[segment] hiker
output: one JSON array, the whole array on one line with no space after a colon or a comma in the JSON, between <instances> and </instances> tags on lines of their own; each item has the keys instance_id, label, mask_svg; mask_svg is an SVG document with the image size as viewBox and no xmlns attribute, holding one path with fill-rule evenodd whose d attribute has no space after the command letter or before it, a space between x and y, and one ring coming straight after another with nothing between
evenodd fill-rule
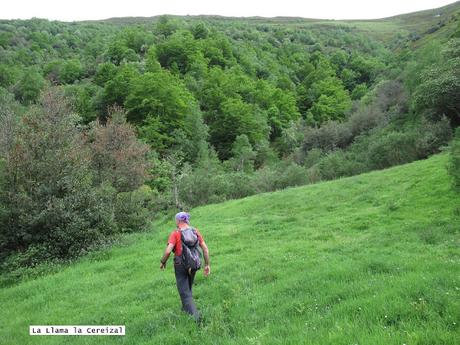
<instances>
[{"instance_id":1,"label":"hiker","mask_svg":"<svg viewBox=\"0 0 460 345\"><path fill-rule=\"evenodd\" d=\"M209 254L207 246L202 236L198 230L190 226L190 215L185 212L178 212L175 217L177 228L170 234L165 252L161 260L160 269L164 270L171 251L174 251L175 255L174 260L174 267L177 287L182 303L182 310L194 316L195 320L199 322L200 316L194 302L192 294L192 287L196 271L200 268L201 264L199 254L198 245L201 247L205 261L204 275L207 276L210 274L210 269Z\"/></svg>"}]
</instances>

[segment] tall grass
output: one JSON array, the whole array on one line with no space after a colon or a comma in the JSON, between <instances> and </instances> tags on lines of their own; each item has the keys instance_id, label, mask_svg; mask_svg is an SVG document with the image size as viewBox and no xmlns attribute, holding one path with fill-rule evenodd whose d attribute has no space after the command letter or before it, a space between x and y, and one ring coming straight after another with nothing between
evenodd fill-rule
<instances>
[{"instance_id":1,"label":"tall grass","mask_svg":"<svg viewBox=\"0 0 460 345\"><path fill-rule=\"evenodd\" d=\"M457 344L460 337L460 199L451 189L446 171L447 154L439 154L422 161L361 175L197 208L192 211L192 222L203 234L210 249L212 272L208 278L198 273L194 290L197 305L206 319L200 328L188 316L181 313L171 261L164 272L159 270L159 260L173 225L172 221L157 222L151 232L128 235L129 243L92 254L57 272L0 290L0 344L296 344ZM28 325L84 325L125 324L125 337L88 337L28 336Z\"/></svg>"}]
</instances>

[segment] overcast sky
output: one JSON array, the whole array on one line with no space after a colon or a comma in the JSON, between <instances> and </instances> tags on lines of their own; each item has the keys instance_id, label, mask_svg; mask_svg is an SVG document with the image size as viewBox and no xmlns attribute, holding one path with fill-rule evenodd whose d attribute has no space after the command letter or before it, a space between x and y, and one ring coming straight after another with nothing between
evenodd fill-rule
<instances>
[{"instance_id":1,"label":"overcast sky","mask_svg":"<svg viewBox=\"0 0 460 345\"><path fill-rule=\"evenodd\" d=\"M440 7L456 1L450 0L316 0L282 0L276 1L268 0L160 0L50 0L2 0L0 12L0 19L28 19L34 17L66 21L97 19L104 19L114 17L141 16L145 17L164 14L188 15L209 14L215 14L225 16L262 16L266 17L283 16L296 16L309 18L332 19L375 19L410 12Z\"/></svg>"}]
</instances>

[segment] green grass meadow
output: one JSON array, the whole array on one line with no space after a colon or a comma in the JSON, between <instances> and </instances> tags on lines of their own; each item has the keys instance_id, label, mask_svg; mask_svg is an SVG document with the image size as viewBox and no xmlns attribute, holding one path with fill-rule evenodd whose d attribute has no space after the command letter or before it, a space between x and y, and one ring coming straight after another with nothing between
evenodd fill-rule
<instances>
[{"instance_id":1,"label":"green grass meadow","mask_svg":"<svg viewBox=\"0 0 460 345\"><path fill-rule=\"evenodd\" d=\"M91 254L57 272L0 289L0 344L181 344L408 344L460 344L460 197L451 190L446 169L448 154L442 153L422 161L352 177L269 193L197 208L191 211L193 225L201 231L210 249L212 273L207 278L199 271L194 288L196 302L205 319L201 327L181 311L171 259L165 271L159 271L159 262L169 234L174 227L173 218L156 222L150 232L126 236L125 244ZM29 336L29 325L126 325L126 336Z\"/></svg>"}]
</instances>

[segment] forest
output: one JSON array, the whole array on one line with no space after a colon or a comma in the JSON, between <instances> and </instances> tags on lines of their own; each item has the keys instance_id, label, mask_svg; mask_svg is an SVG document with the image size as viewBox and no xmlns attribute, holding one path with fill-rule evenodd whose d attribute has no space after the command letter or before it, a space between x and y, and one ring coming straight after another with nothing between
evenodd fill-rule
<instances>
[{"instance_id":1,"label":"forest","mask_svg":"<svg viewBox=\"0 0 460 345\"><path fill-rule=\"evenodd\" d=\"M188 210L193 207L377 170L426 158L445 149L455 136L450 169L454 186L460 188L460 131L456 130L460 124L460 6L457 2L435 16L429 11L430 21L409 16L384 21L354 22L314 21L297 18L231 18L208 16L162 16L150 18L122 18L103 21L61 22L35 18L28 20L0 20L0 263L2 272L17 271L47 261L72 259L117 240L118 234L147 230L157 215L174 210Z\"/></svg>"}]
</instances>

